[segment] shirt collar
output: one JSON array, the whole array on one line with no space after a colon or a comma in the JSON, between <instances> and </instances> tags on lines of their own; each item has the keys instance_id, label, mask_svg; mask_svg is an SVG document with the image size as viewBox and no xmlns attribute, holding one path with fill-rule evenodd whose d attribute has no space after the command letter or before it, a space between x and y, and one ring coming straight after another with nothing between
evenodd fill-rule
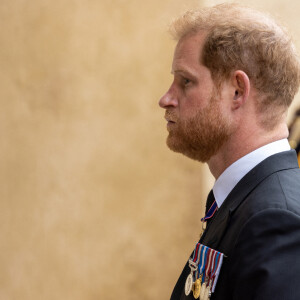
<instances>
[{"instance_id":1,"label":"shirt collar","mask_svg":"<svg viewBox=\"0 0 300 300\"><path fill-rule=\"evenodd\" d=\"M283 139L268 144L257 149L249 153L236 161L225 170L219 177L215 182L213 187L213 191L218 207L222 205L224 201L235 186L248 172L265 159L270 156L282 152L287 151L291 149L287 139Z\"/></svg>"}]
</instances>

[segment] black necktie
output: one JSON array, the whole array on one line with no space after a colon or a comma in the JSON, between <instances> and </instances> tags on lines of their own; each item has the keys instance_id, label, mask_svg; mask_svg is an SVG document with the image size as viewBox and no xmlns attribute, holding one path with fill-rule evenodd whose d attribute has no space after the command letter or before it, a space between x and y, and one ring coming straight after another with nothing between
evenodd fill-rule
<instances>
[{"instance_id":1,"label":"black necktie","mask_svg":"<svg viewBox=\"0 0 300 300\"><path fill-rule=\"evenodd\" d=\"M207 213L211 207L215 200L214 193L213 195L213 190L211 190L208 195L207 197L206 204L205 213L205 217L207 214ZM204 230L202 226L202 234L201 232L200 237L200 241L203 240L204 237L203 234L205 235L205 231L203 231ZM207 228L209 224L213 218L212 218L205 220L206 224L206 228Z\"/></svg>"},{"instance_id":2,"label":"black necktie","mask_svg":"<svg viewBox=\"0 0 300 300\"><path fill-rule=\"evenodd\" d=\"M211 190L208 195L206 204L205 215L206 215L208 211L211 207L215 200L214 193L213 195L213 190ZM207 227L211 221L212 221L213 217L208 219L207 220Z\"/></svg>"},{"instance_id":3,"label":"black necktie","mask_svg":"<svg viewBox=\"0 0 300 300\"><path fill-rule=\"evenodd\" d=\"M214 193L213 195L213 190L211 190L208 195L207 199L206 204L205 214L207 214L208 211L211 206L215 200Z\"/></svg>"}]
</instances>

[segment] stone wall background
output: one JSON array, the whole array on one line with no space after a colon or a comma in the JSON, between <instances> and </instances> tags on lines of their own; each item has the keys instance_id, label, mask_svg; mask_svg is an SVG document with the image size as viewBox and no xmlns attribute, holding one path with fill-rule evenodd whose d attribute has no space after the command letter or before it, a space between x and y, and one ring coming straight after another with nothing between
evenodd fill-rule
<instances>
[{"instance_id":1,"label":"stone wall background","mask_svg":"<svg viewBox=\"0 0 300 300\"><path fill-rule=\"evenodd\" d=\"M213 181L206 167L170 152L165 145L166 130L162 112L156 104L172 80L170 72L174 43L166 33L167 25L171 19L187 8L203 5L201 1L157 0L150 1L126 0L62 0L58 1L42 0L11 0L0 3L0 85L0 133L0 299L73 299L131 299L167 299L188 255L191 251L200 231L200 218L203 212L206 195ZM280 16L294 32L299 49L300 30L297 11L300 5L295 1L276 1L250 3ZM205 1L210 6L214 1ZM299 104L298 97L294 107Z\"/></svg>"}]
</instances>

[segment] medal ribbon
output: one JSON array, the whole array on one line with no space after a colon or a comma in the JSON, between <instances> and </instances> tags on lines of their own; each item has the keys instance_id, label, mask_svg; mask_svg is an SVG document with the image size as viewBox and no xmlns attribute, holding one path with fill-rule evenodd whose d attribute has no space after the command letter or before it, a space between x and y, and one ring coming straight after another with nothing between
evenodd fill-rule
<instances>
[{"instance_id":1,"label":"medal ribbon","mask_svg":"<svg viewBox=\"0 0 300 300\"><path fill-rule=\"evenodd\" d=\"M204 222L213 217L218 208L216 200L215 200L209 209L205 217L201 219L201 222Z\"/></svg>"},{"instance_id":2,"label":"medal ribbon","mask_svg":"<svg viewBox=\"0 0 300 300\"><path fill-rule=\"evenodd\" d=\"M199 257L200 259L201 254L200 254L203 248L203 245L199 243L197 243L193 254L192 259L189 259L189 266L194 279L195 280L198 267L199 261Z\"/></svg>"},{"instance_id":3,"label":"medal ribbon","mask_svg":"<svg viewBox=\"0 0 300 300\"><path fill-rule=\"evenodd\" d=\"M212 249L213 252L212 257L212 258L209 271L209 281L213 280L212 279L213 274L215 270L216 261L216 257L217 251Z\"/></svg>"},{"instance_id":4,"label":"medal ribbon","mask_svg":"<svg viewBox=\"0 0 300 300\"><path fill-rule=\"evenodd\" d=\"M194 281L197 279L198 268L199 262L201 258L203 250L205 246L199 243L197 243L196 248L195 248L193 257L192 264L190 262L190 267L192 270L191 265L193 265L194 269L193 275Z\"/></svg>"},{"instance_id":5,"label":"medal ribbon","mask_svg":"<svg viewBox=\"0 0 300 300\"><path fill-rule=\"evenodd\" d=\"M214 261L213 269L211 273L211 277L210 278L212 282L211 286L212 286L211 290L212 292L214 285L215 287L215 276L218 268L220 255L221 253L217 251L215 251L216 253Z\"/></svg>"},{"instance_id":6,"label":"medal ribbon","mask_svg":"<svg viewBox=\"0 0 300 300\"><path fill-rule=\"evenodd\" d=\"M216 251L215 251L216 253L214 261L213 269L211 274L211 278L214 279L217 269L220 255L220 252Z\"/></svg>"},{"instance_id":7,"label":"medal ribbon","mask_svg":"<svg viewBox=\"0 0 300 300\"><path fill-rule=\"evenodd\" d=\"M207 278L209 281L210 270L211 272L212 260L213 262L212 258L213 254L215 251L213 249L209 248L208 251L208 263L205 268L205 271L202 281L203 284Z\"/></svg>"},{"instance_id":8,"label":"medal ribbon","mask_svg":"<svg viewBox=\"0 0 300 300\"><path fill-rule=\"evenodd\" d=\"M202 281L201 279L202 284L208 282L212 293L214 292L220 272L223 260L224 254L208 247L200 243L197 243L192 256L189 260L189 264L193 278L194 283L202 274Z\"/></svg>"},{"instance_id":9,"label":"medal ribbon","mask_svg":"<svg viewBox=\"0 0 300 300\"><path fill-rule=\"evenodd\" d=\"M206 250L210 249L206 246L203 246L204 250L201 255L201 267L199 263L198 268L198 279L202 273L203 275L203 273L205 266L207 257L207 253L208 251Z\"/></svg>"},{"instance_id":10,"label":"medal ribbon","mask_svg":"<svg viewBox=\"0 0 300 300\"><path fill-rule=\"evenodd\" d=\"M194 251L192 259L194 263L195 262L196 263L198 259L199 255L199 248L200 248L203 246L199 243L197 243L195 248Z\"/></svg>"},{"instance_id":11,"label":"medal ribbon","mask_svg":"<svg viewBox=\"0 0 300 300\"><path fill-rule=\"evenodd\" d=\"M219 255L219 252L215 250L213 250L214 253L213 254L212 261L210 269L210 276L209 278L210 286L212 286L214 282L213 283L213 279L214 279L217 268Z\"/></svg>"},{"instance_id":12,"label":"medal ribbon","mask_svg":"<svg viewBox=\"0 0 300 300\"><path fill-rule=\"evenodd\" d=\"M220 253L220 255L216 271L215 275L214 275L212 291L213 293L215 290L216 284L218 279L222 264L223 260L223 258L224 254L222 253Z\"/></svg>"}]
</instances>

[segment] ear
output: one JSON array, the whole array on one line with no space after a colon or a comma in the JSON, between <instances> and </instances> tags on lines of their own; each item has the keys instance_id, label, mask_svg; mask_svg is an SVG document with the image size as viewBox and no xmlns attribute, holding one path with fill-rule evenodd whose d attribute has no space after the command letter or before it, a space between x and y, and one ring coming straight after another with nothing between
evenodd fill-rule
<instances>
[{"instance_id":1,"label":"ear","mask_svg":"<svg viewBox=\"0 0 300 300\"><path fill-rule=\"evenodd\" d=\"M248 75L244 72L240 70L238 70L233 73L231 78L234 89L234 91L232 97L232 109L237 109L244 105L247 100L249 96L250 90L250 81Z\"/></svg>"}]
</instances>

